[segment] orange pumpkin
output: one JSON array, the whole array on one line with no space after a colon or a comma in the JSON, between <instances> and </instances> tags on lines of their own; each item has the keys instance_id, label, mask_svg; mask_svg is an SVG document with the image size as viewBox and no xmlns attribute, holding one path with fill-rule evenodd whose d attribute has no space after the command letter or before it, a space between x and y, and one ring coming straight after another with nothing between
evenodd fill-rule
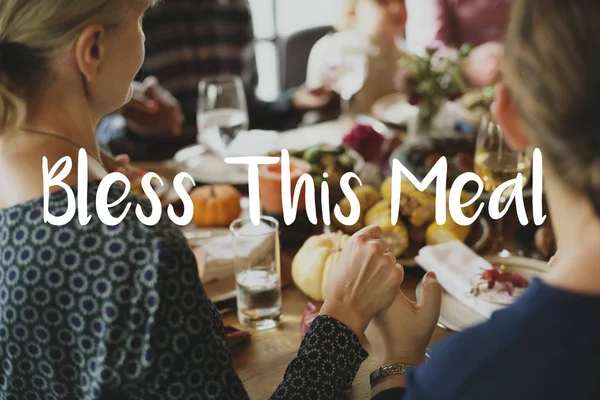
<instances>
[{"instance_id":1,"label":"orange pumpkin","mask_svg":"<svg viewBox=\"0 0 600 400\"><path fill-rule=\"evenodd\" d=\"M239 191L232 186L228 185L214 185L198 187L191 192L190 196L194 205L193 222L200 227L228 227L241 213L241 207L240 203L241 195Z\"/></svg>"}]
</instances>

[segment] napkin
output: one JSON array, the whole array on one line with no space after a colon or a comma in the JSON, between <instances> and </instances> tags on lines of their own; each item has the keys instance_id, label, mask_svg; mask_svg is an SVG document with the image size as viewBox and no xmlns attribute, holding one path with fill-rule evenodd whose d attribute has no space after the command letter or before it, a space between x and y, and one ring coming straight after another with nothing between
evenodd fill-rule
<instances>
[{"instance_id":1,"label":"napkin","mask_svg":"<svg viewBox=\"0 0 600 400\"><path fill-rule=\"evenodd\" d=\"M505 307L504 305L494 303L471 295L470 292L478 278L485 269L491 269L492 265L487 261L479 256L461 241L453 241L442 244L423 247L415 259L420 266L427 271L432 271L436 273L438 281L445 291L465 305L482 315L489 318L492 313ZM492 295L504 297L510 295L498 293Z\"/></svg>"},{"instance_id":2,"label":"napkin","mask_svg":"<svg viewBox=\"0 0 600 400\"><path fill-rule=\"evenodd\" d=\"M204 241L201 245L206 254L204 268L201 269L201 279L206 283L225 279L235 275L236 269L236 264L243 265L250 263L254 263L266 254L273 251L273 235L265 235L272 229L263 223L255 226L250 223L240 229L235 239L235 251L233 235L229 234L213 237ZM239 256L236 263L236 254Z\"/></svg>"}]
</instances>

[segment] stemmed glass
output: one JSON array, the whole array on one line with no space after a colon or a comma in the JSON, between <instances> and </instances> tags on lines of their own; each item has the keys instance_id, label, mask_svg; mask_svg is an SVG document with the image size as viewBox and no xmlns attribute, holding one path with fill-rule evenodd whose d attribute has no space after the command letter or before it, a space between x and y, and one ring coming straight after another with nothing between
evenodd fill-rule
<instances>
[{"instance_id":1,"label":"stemmed glass","mask_svg":"<svg viewBox=\"0 0 600 400\"><path fill-rule=\"evenodd\" d=\"M242 81L239 76L229 75L220 75L202 79L199 84L199 97L197 113L198 136L199 142L204 142L210 147L223 155L227 150L231 142L237 137L239 133L248 130L249 121L246 98Z\"/></svg>"},{"instance_id":2,"label":"stemmed glass","mask_svg":"<svg viewBox=\"0 0 600 400\"><path fill-rule=\"evenodd\" d=\"M523 187L527 184L531 176L531 154L527 151L516 152L511 149L504 139L499 126L490 115L483 117L476 142L475 159L475 173L482 178L485 191L491 194L501 185L505 182L515 178L521 173L523 180ZM495 223L496 231L492 251L497 251L499 256L504 257L510 256L510 252L504 247L504 242L502 217ZM513 191L509 188L502 193L500 199L500 210L504 210L506 203Z\"/></svg>"},{"instance_id":3,"label":"stemmed glass","mask_svg":"<svg viewBox=\"0 0 600 400\"><path fill-rule=\"evenodd\" d=\"M327 63L326 80L329 82L333 90L340 95L342 116L347 117L351 116L352 112L350 103L353 97L363 88L367 75L367 63L369 48L365 40L357 37L355 41L348 41L332 55L331 59Z\"/></svg>"}]
</instances>

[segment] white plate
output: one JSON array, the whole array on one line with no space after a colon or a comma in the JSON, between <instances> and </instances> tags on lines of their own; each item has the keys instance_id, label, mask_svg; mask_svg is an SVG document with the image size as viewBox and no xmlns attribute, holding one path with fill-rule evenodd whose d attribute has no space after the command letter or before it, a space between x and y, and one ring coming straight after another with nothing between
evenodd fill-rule
<instances>
[{"instance_id":1,"label":"white plate","mask_svg":"<svg viewBox=\"0 0 600 400\"><path fill-rule=\"evenodd\" d=\"M441 328L453 331L461 331L487 321L486 317L480 314L449 294L445 291L443 291L441 310L438 325ZM506 266L508 271L517 273L530 281L535 277L542 277L548 270L547 263L542 261L530 258L516 256L512 256L504 258L497 256L485 256L484 258L489 262L493 264L502 264ZM417 301L421 302L420 293L421 283L418 284L416 292Z\"/></svg>"},{"instance_id":2,"label":"white plate","mask_svg":"<svg viewBox=\"0 0 600 400\"><path fill-rule=\"evenodd\" d=\"M405 95L398 93L383 97L375 103L372 109L373 116L382 122L390 125L401 126L407 126L410 120L417 115L418 111L416 107L409 104Z\"/></svg>"},{"instance_id":3,"label":"white plate","mask_svg":"<svg viewBox=\"0 0 600 400\"><path fill-rule=\"evenodd\" d=\"M214 184L246 185L248 182L248 167L239 165L230 165L224 162L223 157L212 152L208 151L206 147L200 144L196 144L185 148L176 153L173 160L176 164L179 170L189 173L197 183Z\"/></svg>"}]
</instances>

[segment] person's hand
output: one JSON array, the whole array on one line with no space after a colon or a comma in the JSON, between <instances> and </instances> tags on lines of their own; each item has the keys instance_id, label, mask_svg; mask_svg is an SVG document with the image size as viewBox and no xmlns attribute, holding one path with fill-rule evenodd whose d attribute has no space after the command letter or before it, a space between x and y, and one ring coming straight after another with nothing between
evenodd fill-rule
<instances>
[{"instance_id":1,"label":"person's hand","mask_svg":"<svg viewBox=\"0 0 600 400\"><path fill-rule=\"evenodd\" d=\"M310 89L306 86L302 86L297 89L294 95L293 102L294 108L303 112L319 110L324 108L331 102L334 97L334 92L330 89L326 87L321 87L313 89Z\"/></svg>"},{"instance_id":2,"label":"person's hand","mask_svg":"<svg viewBox=\"0 0 600 400\"><path fill-rule=\"evenodd\" d=\"M396 264L395 256L389 251L389 246L383 238L383 232L379 226L371 226L362 229L351 237L347 242L337 262L332 268L327 285L327 296L320 314L329 316L343 323L360 337L373 317L391 304L405 275L401 266Z\"/></svg>"},{"instance_id":3,"label":"person's hand","mask_svg":"<svg viewBox=\"0 0 600 400\"><path fill-rule=\"evenodd\" d=\"M434 273L430 272L423 278L422 291L422 305L409 300L400 290L397 294L391 306L377 315L369 325L366 331L367 338L371 344L374 354L380 365L388 365L397 363L416 366L424 361L426 348L430 340L438 320L441 306L442 289L437 281Z\"/></svg>"},{"instance_id":4,"label":"person's hand","mask_svg":"<svg viewBox=\"0 0 600 400\"><path fill-rule=\"evenodd\" d=\"M115 157L103 151L101 154L101 159L103 164L105 168L108 173L119 172L123 174L127 177L130 182L139 179L144 175L144 171L131 165L129 156L125 155L118 155Z\"/></svg>"},{"instance_id":5,"label":"person's hand","mask_svg":"<svg viewBox=\"0 0 600 400\"><path fill-rule=\"evenodd\" d=\"M133 132L142 135L151 135L166 134L179 135L181 132L181 127L184 121L184 117L179 103L170 92L161 86L155 77L148 77L142 83L136 82L133 83L133 96L129 103L117 111L126 119L128 128Z\"/></svg>"},{"instance_id":6,"label":"person's hand","mask_svg":"<svg viewBox=\"0 0 600 400\"><path fill-rule=\"evenodd\" d=\"M504 52L504 47L501 43L495 42L488 42L476 47L472 49L463 67L463 74L466 80L469 85L478 87L491 86L499 82L501 78L501 63Z\"/></svg>"}]
</instances>

